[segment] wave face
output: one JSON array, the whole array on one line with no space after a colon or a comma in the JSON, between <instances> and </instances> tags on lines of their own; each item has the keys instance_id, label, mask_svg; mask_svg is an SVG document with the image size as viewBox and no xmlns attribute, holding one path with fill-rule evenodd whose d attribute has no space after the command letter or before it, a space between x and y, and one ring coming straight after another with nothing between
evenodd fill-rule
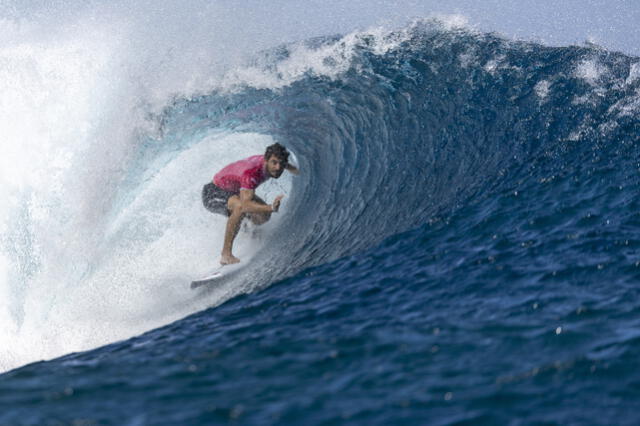
<instances>
[{"instance_id":1,"label":"wave face","mask_svg":"<svg viewBox=\"0 0 640 426\"><path fill-rule=\"evenodd\" d=\"M85 256L77 280L85 289L70 291L76 308L55 300L38 322L29 319L32 292L48 255L33 256L38 222L28 202L13 213L23 233L4 232L4 255L25 288L10 293L13 304L5 315L15 329L7 334L22 350L8 349L5 370L43 356L61 355L70 348L56 340L30 359L29 350L48 329L47 320L64 327L60 339L79 334L74 351L154 329L146 334L90 351L16 369L0 377L1 401L14 407L0 415L3 423L38 422L46 418L91 419L98 422L205 423L242 419L249 423L274 422L441 423L470 422L503 423L513 419L587 423L601 417L632 424L640 377L633 365L640 352L637 336L640 229L638 193L640 178L640 60L594 47L547 47L420 21L398 32L361 32L342 37L318 38L266 51L247 66L230 71L214 91L174 102L153 118L156 130L141 135L98 220L100 249ZM199 189L212 172L231 159L258 152L275 140L291 148L303 174L265 189L265 197L286 193L284 210L257 245L241 234L239 250L251 259L245 275L221 289L188 292L184 284L192 271L206 268L220 234L210 228L223 227L199 208ZM225 304L158 328L185 315L232 299ZM82 318L97 309L108 318Z\"/></svg>"}]
</instances>

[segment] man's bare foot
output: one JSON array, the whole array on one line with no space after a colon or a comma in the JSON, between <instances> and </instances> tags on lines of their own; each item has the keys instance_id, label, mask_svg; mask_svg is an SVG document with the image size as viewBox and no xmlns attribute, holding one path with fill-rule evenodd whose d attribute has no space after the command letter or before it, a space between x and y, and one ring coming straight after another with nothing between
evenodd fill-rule
<instances>
[{"instance_id":1,"label":"man's bare foot","mask_svg":"<svg viewBox=\"0 0 640 426\"><path fill-rule=\"evenodd\" d=\"M228 265L238 263L241 261L237 258L231 254L224 254L221 256L220 263L223 265Z\"/></svg>"}]
</instances>

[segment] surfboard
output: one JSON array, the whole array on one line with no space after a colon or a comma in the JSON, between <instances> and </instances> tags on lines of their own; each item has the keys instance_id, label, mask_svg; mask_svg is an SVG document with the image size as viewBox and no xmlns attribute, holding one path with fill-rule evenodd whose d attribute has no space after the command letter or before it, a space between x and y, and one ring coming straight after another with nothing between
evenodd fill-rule
<instances>
[{"instance_id":1,"label":"surfboard","mask_svg":"<svg viewBox=\"0 0 640 426\"><path fill-rule=\"evenodd\" d=\"M215 268L208 273L201 277L192 281L190 285L190 289L195 289L200 287L205 286L220 284L230 277L234 275L246 265L242 263L237 263L230 265L221 265Z\"/></svg>"}]
</instances>

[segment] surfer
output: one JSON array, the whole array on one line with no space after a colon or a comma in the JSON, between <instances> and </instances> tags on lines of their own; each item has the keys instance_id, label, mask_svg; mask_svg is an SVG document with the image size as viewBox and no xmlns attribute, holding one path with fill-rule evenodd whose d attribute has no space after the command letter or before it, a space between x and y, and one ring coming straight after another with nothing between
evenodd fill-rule
<instances>
[{"instance_id":1,"label":"surfer","mask_svg":"<svg viewBox=\"0 0 640 426\"><path fill-rule=\"evenodd\" d=\"M220 263L224 265L241 262L232 253L233 242L238 232L242 220L247 216L255 225L261 225L269 220L273 212L278 212L283 195L278 195L270 205L255 194L255 189L269 178L279 178L285 170L297 175L300 171L288 162L289 153L283 145L276 143L267 147L264 155L255 155L228 165L221 170L214 176L213 181L204 185L202 192L202 200L205 207L211 212L228 216Z\"/></svg>"}]
</instances>

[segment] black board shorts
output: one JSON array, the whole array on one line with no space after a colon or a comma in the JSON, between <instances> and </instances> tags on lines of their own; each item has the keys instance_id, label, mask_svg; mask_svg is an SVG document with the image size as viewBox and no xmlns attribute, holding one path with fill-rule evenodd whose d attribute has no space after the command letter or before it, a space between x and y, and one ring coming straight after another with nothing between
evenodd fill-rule
<instances>
[{"instance_id":1,"label":"black board shorts","mask_svg":"<svg viewBox=\"0 0 640 426\"><path fill-rule=\"evenodd\" d=\"M232 196L238 194L226 191L212 183L208 183L202 187L202 201L205 208L211 212L224 215L229 217L229 213L227 206L228 199Z\"/></svg>"}]
</instances>

